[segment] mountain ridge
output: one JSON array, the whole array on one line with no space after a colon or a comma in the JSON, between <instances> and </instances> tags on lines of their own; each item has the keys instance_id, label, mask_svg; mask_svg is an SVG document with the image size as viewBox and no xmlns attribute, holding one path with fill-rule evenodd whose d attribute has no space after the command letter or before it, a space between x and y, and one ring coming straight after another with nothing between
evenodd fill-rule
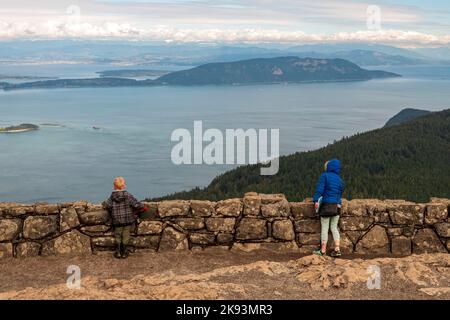
<instances>
[{"instance_id":1,"label":"mountain ridge","mask_svg":"<svg viewBox=\"0 0 450 320\"><path fill-rule=\"evenodd\" d=\"M402 124L431 113L431 111L412 108L405 108L389 119L386 123L384 127L388 127L394 125Z\"/></svg>"},{"instance_id":2,"label":"mountain ridge","mask_svg":"<svg viewBox=\"0 0 450 320\"><path fill-rule=\"evenodd\" d=\"M401 76L394 73L377 70L366 70L347 60L338 59L301 58L294 56L285 56L287 57L267 58L261 58L229 62L210 63L187 70L176 71L160 77L156 81L164 84L181 85L235 84L281 83L341 81L354 81L367 80Z\"/></svg>"}]
</instances>

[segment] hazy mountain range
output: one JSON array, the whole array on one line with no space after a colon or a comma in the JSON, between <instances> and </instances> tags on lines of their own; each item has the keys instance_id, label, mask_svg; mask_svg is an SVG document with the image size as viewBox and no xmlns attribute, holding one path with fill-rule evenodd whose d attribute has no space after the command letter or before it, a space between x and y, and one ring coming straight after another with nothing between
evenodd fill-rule
<instances>
[{"instance_id":1,"label":"hazy mountain range","mask_svg":"<svg viewBox=\"0 0 450 320\"><path fill-rule=\"evenodd\" d=\"M99 41L50 40L48 41L6 41L0 42L0 62L6 63L15 62L23 63L66 62L93 63L105 63L142 66L149 65L179 65L194 66L212 62L225 62L248 59L261 58L270 58L284 56L291 56L321 58L339 58L346 59L363 66L435 64L450 64L450 47L408 49L398 48L392 46L355 43L302 45L298 46L286 46L244 45L226 46L214 44L172 44L151 42Z\"/></svg>"}]
</instances>

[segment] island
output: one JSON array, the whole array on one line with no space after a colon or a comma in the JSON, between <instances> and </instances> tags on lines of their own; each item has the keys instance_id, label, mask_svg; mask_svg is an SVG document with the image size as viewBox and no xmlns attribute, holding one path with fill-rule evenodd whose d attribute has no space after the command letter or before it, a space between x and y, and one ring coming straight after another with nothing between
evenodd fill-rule
<instances>
[{"instance_id":1,"label":"island","mask_svg":"<svg viewBox=\"0 0 450 320\"><path fill-rule=\"evenodd\" d=\"M41 126L53 127L57 127L62 128L60 127L65 127L65 125L54 123L40 123Z\"/></svg>"},{"instance_id":2,"label":"island","mask_svg":"<svg viewBox=\"0 0 450 320\"><path fill-rule=\"evenodd\" d=\"M133 70L123 69L121 70L109 70L97 72L101 78L102 77L110 77L127 78L150 77L159 77L170 73L170 71L160 70L151 70L139 69Z\"/></svg>"},{"instance_id":3,"label":"island","mask_svg":"<svg viewBox=\"0 0 450 320\"><path fill-rule=\"evenodd\" d=\"M113 77L105 77L82 79L63 79L10 84L1 83L0 87L4 90L10 90L40 88L72 88L95 87L142 87L176 85L181 86L216 85L234 85L296 83L327 82L360 81L398 77L402 77L394 73L377 70L366 70L347 60L341 59L300 58L292 56L286 57L252 59L233 62L211 63L186 70L171 72L156 79L137 80L133 79Z\"/></svg>"},{"instance_id":4,"label":"island","mask_svg":"<svg viewBox=\"0 0 450 320\"><path fill-rule=\"evenodd\" d=\"M251 84L291 83L320 82L359 81L384 78L399 77L401 76L394 73L376 70L366 70L347 60L341 59L330 59L302 58L292 56L286 57L260 59L254 59L234 62L216 63L206 64L192 69L173 72L155 80L163 84L174 85L228 85Z\"/></svg>"},{"instance_id":5,"label":"island","mask_svg":"<svg viewBox=\"0 0 450 320\"><path fill-rule=\"evenodd\" d=\"M0 80L6 79L23 80L42 80L57 79L57 77L51 77L33 76L28 76L12 75L8 75L0 74Z\"/></svg>"},{"instance_id":6,"label":"island","mask_svg":"<svg viewBox=\"0 0 450 320\"><path fill-rule=\"evenodd\" d=\"M1 128L0 129L0 133L15 133L31 131L40 129L39 128L39 126L33 124L23 123L21 124L16 126L12 126Z\"/></svg>"}]
</instances>

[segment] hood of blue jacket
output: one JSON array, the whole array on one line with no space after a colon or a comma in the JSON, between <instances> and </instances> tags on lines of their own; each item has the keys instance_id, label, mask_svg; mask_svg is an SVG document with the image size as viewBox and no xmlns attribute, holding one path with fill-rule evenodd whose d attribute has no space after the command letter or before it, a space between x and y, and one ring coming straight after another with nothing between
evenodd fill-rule
<instances>
[{"instance_id":1,"label":"hood of blue jacket","mask_svg":"<svg viewBox=\"0 0 450 320\"><path fill-rule=\"evenodd\" d=\"M340 160L336 159L331 159L333 160L328 161L327 166L327 172L333 172L337 174L340 174L341 164Z\"/></svg>"}]
</instances>

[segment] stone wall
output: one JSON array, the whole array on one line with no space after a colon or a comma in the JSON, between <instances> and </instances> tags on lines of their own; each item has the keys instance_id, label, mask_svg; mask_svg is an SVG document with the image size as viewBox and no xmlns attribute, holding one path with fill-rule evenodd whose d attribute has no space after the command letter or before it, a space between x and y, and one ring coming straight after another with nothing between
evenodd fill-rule
<instances>
[{"instance_id":1,"label":"stone wall","mask_svg":"<svg viewBox=\"0 0 450 320\"><path fill-rule=\"evenodd\" d=\"M320 221L315 216L311 201L297 202L288 202L282 194L272 195L247 193L243 199L231 199L217 202L203 201L182 201L178 200L147 203L153 212L152 217L140 221L136 226L130 244L132 250L150 250L154 251L177 250L199 250L213 246L236 250L252 250L260 248L295 250L300 253L311 253L320 242ZM429 252L450 252L450 219L448 215L450 200L433 198L426 205L399 200L361 200L343 201L342 213L339 224L341 232L341 247L343 252L366 255L381 254L405 255ZM0 258L15 257L88 254L114 250L114 238L108 213L99 205L81 201L61 204L34 204L0 203Z\"/></svg>"}]
</instances>

